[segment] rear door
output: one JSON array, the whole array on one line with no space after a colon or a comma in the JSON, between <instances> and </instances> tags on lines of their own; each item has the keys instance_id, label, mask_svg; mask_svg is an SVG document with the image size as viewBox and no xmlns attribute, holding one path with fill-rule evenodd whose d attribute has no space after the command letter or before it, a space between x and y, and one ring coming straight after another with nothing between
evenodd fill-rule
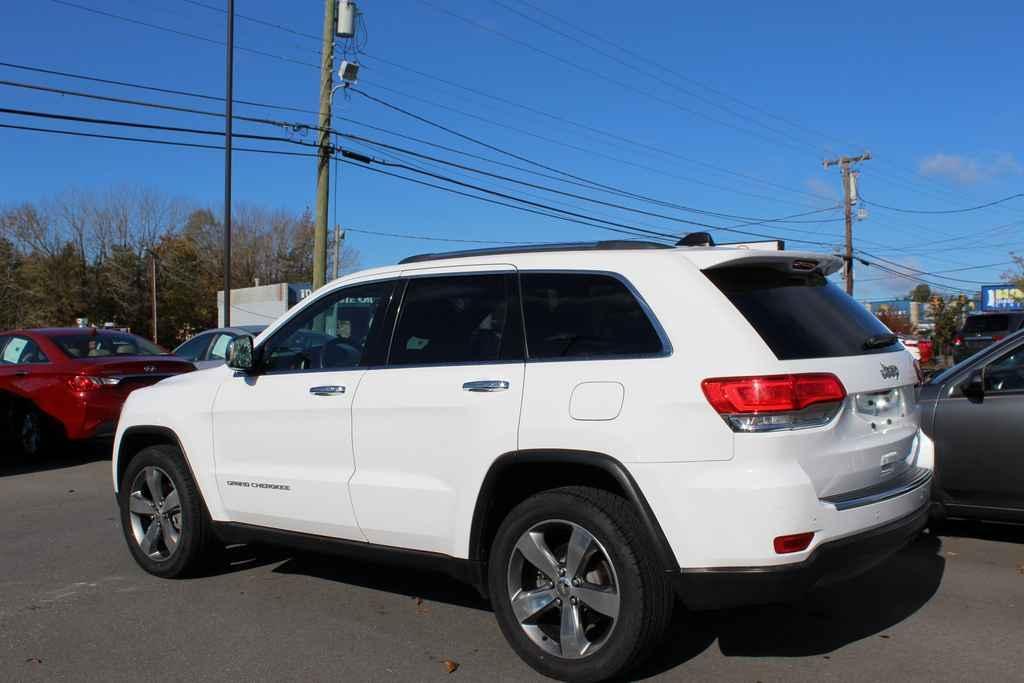
<instances>
[{"instance_id":1,"label":"rear door","mask_svg":"<svg viewBox=\"0 0 1024 683\"><path fill-rule=\"evenodd\" d=\"M351 496L361 528L370 542L459 556L467 552L456 539L467 540L477 492L492 461L502 454L515 450L524 376L521 321L515 277L511 268L498 272L463 267L408 271L386 367L368 369L357 390L353 412L356 471L350 483Z\"/></svg>"},{"instance_id":2,"label":"rear door","mask_svg":"<svg viewBox=\"0 0 1024 683\"><path fill-rule=\"evenodd\" d=\"M799 373L832 373L839 379L848 393L836 418L825 427L763 434L737 434L736 451L756 450L765 438L787 441L822 498L862 489L899 476L914 466L919 418L916 397L917 371L912 357L882 323L820 272L798 258L783 256L736 261L703 271L743 316L780 361L772 374Z\"/></svg>"},{"instance_id":3,"label":"rear door","mask_svg":"<svg viewBox=\"0 0 1024 683\"><path fill-rule=\"evenodd\" d=\"M972 400L964 396L959 386L968 380L968 376L959 376L944 388L936 406L934 429L939 478L943 489L956 504L1003 508L1024 509L1024 372L1024 343L999 355L983 368L985 392L983 400Z\"/></svg>"}]
</instances>

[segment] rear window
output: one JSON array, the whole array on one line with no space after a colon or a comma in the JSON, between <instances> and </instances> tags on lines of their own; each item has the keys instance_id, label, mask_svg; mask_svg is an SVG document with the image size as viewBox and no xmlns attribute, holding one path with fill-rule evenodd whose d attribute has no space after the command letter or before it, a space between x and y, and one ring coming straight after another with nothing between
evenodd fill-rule
<instances>
[{"instance_id":1,"label":"rear window","mask_svg":"<svg viewBox=\"0 0 1024 683\"><path fill-rule=\"evenodd\" d=\"M891 352L899 348L895 343L876 348L865 348L865 341L877 335L891 334L889 330L873 315L825 277L817 273L794 273L763 266L734 266L706 270L705 274L744 316L773 352L779 360L792 360L835 357Z\"/></svg>"},{"instance_id":2,"label":"rear window","mask_svg":"<svg viewBox=\"0 0 1024 683\"><path fill-rule=\"evenodd\" d=\"M968 316L965 322L962 332L963 335L985 334L992 333L1005 332L1010 329L1011 321L1009 316L1004 314L996 314L992 315Z\"/></svg>"},{"instance_id":3,"label":"rear window","mask_svg":"<svg viewBox=\"0 0 1024 683\"><path fill-rule=\"evenodd\" d=\"M161 355L166 355L165 351L144 339L131 334L102 332L97 334L87 333L55 336L51 338L70 358L86 358L120 356Z\"/></svg>"}]
</instances>

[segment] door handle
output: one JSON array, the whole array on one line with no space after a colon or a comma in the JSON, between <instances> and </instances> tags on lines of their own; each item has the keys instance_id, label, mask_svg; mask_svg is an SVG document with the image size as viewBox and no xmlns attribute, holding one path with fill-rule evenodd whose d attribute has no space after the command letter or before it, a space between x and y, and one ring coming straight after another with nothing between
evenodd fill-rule
<instances>
[{"instance_id":1,"label":"door handle","mask_svg":"<svg viewBox=\"0 0 1024 683\"><path fill-rule=\"evenodd\" d=\"M309 391L311 394L319 396L331 396L344 394L346 390L344 386L336 385L327 385L323 386L310 387Z\"/></svg>"},{"instance_id":2,"label":"door handle","mask_svg":"<svg viewBox=\"0 0 1024 683\"><path fill-rule=\"evenodd\" d=\"M29 371L18 371L14 373L16 377L24 377L30 375Z\"/></svg>"},{"instance_id":3,"label":"door handle","mask_svg":"<svg viewBox=\"0 0 1024 683\"><path fill-rule=\"evenodd\" d=\"M461 386L464 390L472 392L490 392L503 391L509 389L510 383L504 380L481 380L479 381L472 381L466 382Z\"/></svg>"}]
</instances>

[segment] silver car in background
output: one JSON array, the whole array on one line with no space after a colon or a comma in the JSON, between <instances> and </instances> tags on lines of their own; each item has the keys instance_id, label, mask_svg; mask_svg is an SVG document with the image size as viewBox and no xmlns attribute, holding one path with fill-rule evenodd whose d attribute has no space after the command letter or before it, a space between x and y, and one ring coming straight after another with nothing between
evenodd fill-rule
<instances>
[{"instance_id":1,"label":"silver car in background","mask_svg":"<svg viewBox=\"0 0 1024 683\"><path fill-rule=\"evenodd\" d=\"M173 350L173 354L191 361L199 369L205 369L222 365L226 362L227 349L231 341L239 336L246 335L256 336L267 327L263 325L245 325L235 327L219 328L207 330L191 338Z\"/></svg>"}]
</instances>

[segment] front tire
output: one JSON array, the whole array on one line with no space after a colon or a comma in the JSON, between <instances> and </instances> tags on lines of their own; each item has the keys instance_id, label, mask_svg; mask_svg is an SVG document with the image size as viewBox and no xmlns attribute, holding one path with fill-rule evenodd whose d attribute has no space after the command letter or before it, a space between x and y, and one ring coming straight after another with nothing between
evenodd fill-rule
<instances>
[{"instance_id":1,"label":"front tire","mask_svg":"<svg viewBox=\"0 0 1024 683\"><path fill-rule=\"evenodd\" d=\"M621 675L634 666L661 640L670 622L674 596L665 577L652 562L653 554L637 517L627 500L606 491L583 487L568 487L537 494L514 508L503 521L495 537L489 559L488 578L490 594L499 626L511 646L529 665L541 673L557 679L585 682L598 681Z\"/></svg>"},{"instance_id":2,"label":"front tire","mask_svg":"<svg viewBox=\"0 0 1024 683\"><path fill-rule=\"evenodd\" d=\"M200 493L179 451L172 446L158 445L144 448L130 461L121 481L118 498L124 535L132 556L145 571L164 578L176 578L198 573L208 558L213 536Z\"/></svg>"}]
</instances>

